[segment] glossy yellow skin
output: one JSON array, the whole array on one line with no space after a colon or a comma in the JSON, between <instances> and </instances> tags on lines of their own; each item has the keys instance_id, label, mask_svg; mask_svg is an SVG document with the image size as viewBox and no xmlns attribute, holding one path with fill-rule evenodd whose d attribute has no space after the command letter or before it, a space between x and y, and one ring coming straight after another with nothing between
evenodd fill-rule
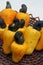
<instances>
[{"instance_id":1,"label":"glossy yellow skin","mask_svg":"<svg viewBox=\"0 0 43 65\"><path fill-rule=\"evenodd\" d=\"M24 35L25 40L27 44L27 50L26 54L32 54L37 44L40 37L40 32L34 29L32 29L34 28L30 26L28 27L27 27L25 32Z\"/></svg>"},{"instance_id":2,"label":"glossy yellow skin","mask_svg":"<svg viewBox=\"0 0 43 65\"><path fill-rule=\"evenodd\" d=\"M25 39L23 44L16 43L16 41L14 40L11 45L12 55L12 60L15 62L19 62L23 57L26 53L27 48L27 44L25 43ZM24 36L24 32L26 28L26 27L22 28L19 28L17 31L17 32L20 31L23 33L23 37Z\"/></svg>"},{"instance_id":3,"label":"glossy yellow skin","mask_svg":"<svg viewBox=\"0 0 43 65\"><path fill-rule=\"evenodd\" d=\"M3 35L3 43L4 41L3 46L3 50L5 54L9 54L11 52L11 48L10 47L14 39L14 36L17 31L21 31L24 32L26 27L24 28L20 28L16 31L14 32L7 29L4 30Z\"/></svg>"},{"instance_id":4,"label":"glossy yellow skin","mask_svg":"<svg viewBox=\"0 0 43 65\"><path fill-rule=\"evenodd\" d=\"M22 59L26 52L27 48L27 44L25 42L22 44L21 45L17 43L14 41L11 45L12 55L12 59L14 62L18 62Z\"/></svg>"},{"instance_id":5,"label":"glossy yellow skin","mask_svg":"<svg viewBox=\"0 0 43 65\"><path fill-rule=\"evenodd\" d=\"M6 28L2 29L0 27L0 39L3 40L3 33L5 29Z\"/></svg>"},{"instance_id":6,"label":"glossy yellow skin","mask_svg":"<svg viewBox=\"0 0 43 65\"><path fill-rule=\"evenodd\" d=\"M6 28L0 28L0 39L3 40L3 33L5 29L8 29L8 25L7 24Z\"/></svg>"},{"instance_id":7,"label":"glossy yellow skin","mask_svg":"<svg viewBox=\"0 0 43 65\"><path fill-rule=\"evenodd\" d=\"M40 33L41 31L41 36L38 43L36 47L36 50L40 51L43 50L43 28L42 27Z\"/></svg>"},{"instance_id":8,"label":"glossy yellow skin","mask_svg":"<svg viewBox=\"0 0 43 65\"><path fill-rule=\"evenodd\" d=\"M13 32L7 29L5 29L3 35L3 50L5 54L9 54L11 51L11 50L10 46L13 41L15 33L16 32Z\"/></svg>"}]
</instances>

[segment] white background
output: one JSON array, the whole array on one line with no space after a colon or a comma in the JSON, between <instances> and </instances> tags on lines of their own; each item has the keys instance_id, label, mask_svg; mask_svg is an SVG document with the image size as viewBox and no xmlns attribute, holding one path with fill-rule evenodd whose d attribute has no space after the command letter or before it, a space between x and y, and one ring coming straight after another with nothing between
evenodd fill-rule
<instances>
[{"instance_id":1,"label":"white background","mask_svg":"<svg viewBox=\"0 0 43 65\"><path fill-rule=\"evenodd\" d=\"M12 9L19 11L19 10L21 6L21 4L26 4L28 8L28 11L26 12L34 14L32 15L36 17L37 16L39 16L42 21L43 19L43 0L9 0L7 1L11 1L10 2L12 6ZM4 9L6 5L6 2L7 0L0 0L0 11Z\"/></svg>"}]
</instances>

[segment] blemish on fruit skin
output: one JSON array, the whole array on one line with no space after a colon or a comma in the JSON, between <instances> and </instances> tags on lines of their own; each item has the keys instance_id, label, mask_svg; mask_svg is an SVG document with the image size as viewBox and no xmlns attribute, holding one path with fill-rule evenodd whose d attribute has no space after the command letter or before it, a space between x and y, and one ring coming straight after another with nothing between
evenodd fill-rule
<instances>
[{"instance_id":1,"label":"blemish on fruit skin","mask_svg":"<svg viewBox=\"0 0 43 65\"><path fill-rule=\"evenodd\" d=\"M29 42L32 43L32 41Z\"/></svg>"}]
</instances>

